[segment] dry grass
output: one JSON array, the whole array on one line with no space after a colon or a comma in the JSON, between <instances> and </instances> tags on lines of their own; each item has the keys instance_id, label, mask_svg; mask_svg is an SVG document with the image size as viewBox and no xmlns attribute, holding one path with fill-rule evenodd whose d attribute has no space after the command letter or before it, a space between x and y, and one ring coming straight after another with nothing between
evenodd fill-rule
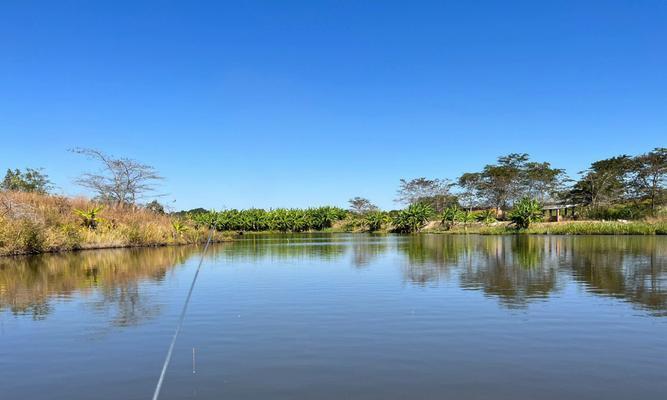
<instances>
[{"instance_id":1,"label":"dry grass","mask_svg":"<svg viewBox=\"0 0 667 400\"><path fill-rule=\"evenodd\" d=\"M183 232L177 232L172 225L173 220L171 216L157 214L140 208L105 206L100 213L101 221L96 229L90 229L83 226L81 217L76 214L75 209L88 210L99 205L87 199L16 192L1 192L0 197L0 255L24 254L98 248L173 245L195 243L205 241L209 232L204 228L196 228L189 224ZM219 241L227 239L217 233L215 239Z\"/></svg>"}]
</instances>

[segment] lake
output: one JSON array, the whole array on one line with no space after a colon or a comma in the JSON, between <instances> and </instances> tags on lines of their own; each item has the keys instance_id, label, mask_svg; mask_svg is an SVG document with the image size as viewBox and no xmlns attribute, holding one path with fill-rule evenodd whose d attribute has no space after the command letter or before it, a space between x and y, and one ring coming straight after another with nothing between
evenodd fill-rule
<instances>
[{"instance_id":1,"label":"lake","mask_svg":"<svg viewBox=\"0 0 667 400\"><path fill-rule=\"evenodd\" d=\"M580 236L530 236L305 234L301 235L247 235L235 242L213 245L207 253L160 397L164 399L597 399L664 398L667 388L667 237ZM150 399L202 250L201 246L142 249L118 249L0 259L0 396L4 399Z\"/></svg>"}]
</instances>

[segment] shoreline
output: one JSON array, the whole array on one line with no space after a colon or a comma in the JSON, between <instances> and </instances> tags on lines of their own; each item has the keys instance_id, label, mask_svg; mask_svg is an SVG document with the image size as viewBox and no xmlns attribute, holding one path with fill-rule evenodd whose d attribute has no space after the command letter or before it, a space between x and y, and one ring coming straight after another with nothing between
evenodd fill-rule
<instances>
[{"instance_id":1,"label":"shoreline","mask_svg":"<svg viewBox=\"0 0 667 400\"><path fill-rule=\"evenodd\" d=\"M56 254L73 253L89 251L102 250L125 249L134 249L153 248L170 247L193 246L197 246L206 243L206 239L202 241L194 242L169 242L149 244L105 244L86 246L75 248L51 249L41 251L33 252L0 253L0 258L11 257L15 257L34 256L46 254ZM221 238L213 239L210 242L217 244L231 242L235 240L234 238L225 236Z\"/></svg>"},{"instance_id":2,"label":"shoreline","mask_svg":"<svg viewBox=\"0 0 667 400\"><path fill-rule=\"evenodd\" d=\"M633 221L623 222L601 221L566 221L560 222L538 223L526 230L517 230L504 223L488 226L483 225L457 226L447 229L441 226L431 226L420 231L406 235L434 234L439 235L480 235L487 236L526 235L561 236L581 236L585 235L598 236L658 236L667 235L667 223L661 222L654 223ZM206 240L191 242L167 242L144 244L122 244L114 243L85 245L75 248L48 249L40 251L6 253L0 254L0 257L9 257L67 253L96 250L172 247L204 244ZM246 231L242 232L228 231L216 232L217 238L212 239L211 243L225 243L232 242L243 236L282 235L295 235L324 233L337 234L400 234L385 230L376 231L360 230L352 230L333 227L324 230L300 232L260 231Z\"/></svg>"}]
</instances>

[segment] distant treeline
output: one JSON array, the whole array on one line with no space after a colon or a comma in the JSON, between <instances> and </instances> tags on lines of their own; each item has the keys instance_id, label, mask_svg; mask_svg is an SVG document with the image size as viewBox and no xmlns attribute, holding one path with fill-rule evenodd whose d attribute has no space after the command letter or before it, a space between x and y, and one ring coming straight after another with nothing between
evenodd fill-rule
<instances>
[{"instance_id":1,"label":"distant treeline","mask_svg":"<svg viewBox=\"0 0 667 400\"><path fill-rule=\"evenodd\" d=\"M646 214L652 214L666 202L665 182L667 177L667 148L657 148L652 151L635 156L622 155L593 162L589 168L580 172L577 180L568 177L563 169L552 167L551 163L531 161L528 155L515 153L499 157L496 163L484 166L481 171L467 172L455 179L437 179L418 178L410 180L401 179L397 201L406 205L418 203L430 205L437 213L453 205L467 209L495 209L500 216L521 200L527 198L537 201L541 204L550 203L570 203L591 209L606 208L619 205L630 205ZM625 215L634 218L640 215Z\"/></svg>"},{"instance_id":2,"label":"distant treeline","mask_svg":"<svg viewBox=\"0 0 667 400\"><path fill-rule=\"evenodd\" d=\"M568 206L571 211L567 218L605 220L655 218L664 219L667 194L665 186L667 174L667 148L657 148L646 153L634 156L622 155L593 162L588 169L580 172L578 180L568 177L563 169L553 167L549 162L533 161L526 153L514 153L498 157L495 163L486 165L479 171L467 172L454 179L421 177L400 180L396 201L403 209L383 212L366 197L350 198L348 210L332 206L302 209L258 209L211 211L200 208L171 214L177 226L181 224L211 227L221 231L267 231L298 232L329 229L335 226L343 230L388 230L400 232L419 231L430 222L439 221L445 230L458 225L480 224L487 225L509 220L517 229L527 229L531 223L542 219L544 205ZM153 167L128 158L115 158L95 149L73 149L74 153L83 155L103 165L101 173L84 173L75 182L94 191L94 203L125 209L143 209L156 214L165 214L164 206L155 200L141 205L138 201L154 191L162 178ZM9 169L0 184L0 192L28 192L48 195L54 186L42 170L28 168L24 171Z\"/></svg>"},{"instance_id":3,"label":"distant treeline","mask_svg":"<svg viewBox=\"0 0 667 400\"><path fill-rule=\"evenodd\" d=\"M368 199L361 197L350 198L347 211L337 207L324 207L304 209L261 209L210 211L201 208L175 214L220 230L245 231L284 231L298 232L331 228L336 221L344 221L339 226L345 230L390 230L400 232L420 231L429 221L439 221L446 230L458 225L480 224L489 225L499 220L511 221L515 228L525 229L542 218L542 207L546 204L576 206L577 214L570 213L569 218L586 219L637 219L649 216L660 217L666 199L665 180L667 176L667 148L657 148L647 153L635 156L622 155L594 162L587 170L581 172L578 181L569 178L563 169L552 167L550 163L531 161L528 154L515 153L499 157L496 163L486 165L479 171L465 173L455 179L428 178L400 179L396 202L407 207L400 210L382 211Z\"/></svg>"}]
</instances>

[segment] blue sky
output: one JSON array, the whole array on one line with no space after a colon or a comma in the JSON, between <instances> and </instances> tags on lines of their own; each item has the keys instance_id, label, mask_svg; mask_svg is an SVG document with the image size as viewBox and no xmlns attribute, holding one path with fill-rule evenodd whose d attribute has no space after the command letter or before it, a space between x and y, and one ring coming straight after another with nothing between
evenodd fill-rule
<instances>
[{"instance_id":1,"label":"blue sky","mask_svg":"<svg viewBox=\"0 0 667 400\"><path fill-rule=\"evenodd\" d=\"M86 193L71 182L79 173L95 168L89 161L66 151L75 146L93 147L155 165L165 177L163 200L176 209L202 206L206 208L304 206L328 204L344 206L351 196L366 196L384 208L393 208L398 179L418 176L452 178L494 161L497 156L512 152L527 152L537 161L548 161L574 175L594 160L623 153L636 154L667 144L667 2L661 0L625 1L365 1L247 1L147 2L3 1L0 7L0 167L43 167L64 194Z\"/></svg>"}]
</instances>

